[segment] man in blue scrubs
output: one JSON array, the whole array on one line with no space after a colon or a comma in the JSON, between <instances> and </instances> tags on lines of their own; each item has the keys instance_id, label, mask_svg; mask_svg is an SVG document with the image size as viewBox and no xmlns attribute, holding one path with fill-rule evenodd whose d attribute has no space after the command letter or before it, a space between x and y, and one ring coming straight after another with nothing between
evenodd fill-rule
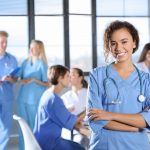
<instances>
[{"instance_id":1,"label":"man in blue scrubs","mask_svg":"<svg viewBox=\"0 0 150 150\"><path fill-rule=\"evenodd\" d=\"M0 31L0 150L5 150L8 142L9 140L9 133L11 125L12 112L12 108L13 90L13 83L16 82L17 78L9 75L17 66L17 62L15 57L10 54L6 52L7 44L8 33L4 31Z\"/></svg>"}]
</instances>

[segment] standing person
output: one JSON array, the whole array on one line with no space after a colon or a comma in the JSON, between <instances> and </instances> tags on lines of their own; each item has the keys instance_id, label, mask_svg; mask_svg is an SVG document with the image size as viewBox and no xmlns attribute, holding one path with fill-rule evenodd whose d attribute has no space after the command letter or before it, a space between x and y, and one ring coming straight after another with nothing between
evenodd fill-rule
<instances>
[{"instance_id":1,"label":"standing person","mask_svg":"<svg viewBox=\"0 0 150 150\"><path fill-rule=\"evenodd\" d=\"M51 84L51 87L46 91L44 93L41 98L35 123L34 133L36 138L40 145L43 150L85 150L79 144L72 141L66 140L62 138L61 139L61 134L62 128L66 128L70 130L74 128L79 129L80 125L81 126L80 122L83 118L83 116L80 116L77 120L77 117L69 112L66 108L62 100L59 96L60 93L64 87L68 86L69 82L70 82L69 69L63 66L59 65L53 65L55 66L51 66L48 70L48 78Z\"/></svg>"},{"instance_id":2,"label":"standing person","mask_svg":"<svg viewBox=\"0 0 150 150\"><path fill-rule=\"evenodd\" d=\"M75 115L79 115L81 113L85 111L86 107L87 94L87 90L88 84L84 77L84 75L83 71L79 68L74 68L70 69L71 86L71 90L70 90L61 96L66 107L69 111ZM86 148L88 146L89 142L88 138L82 135L78 132L71 136L73 136L73 140L79 143ZM67 130L63 130L62 135L64 137L66 137Z\"/></svg>"},{"instance_id":3,"label":"standing person","mask_svg":"<svg viewBox=\"0 0 150 150\"><path fill-rule=\"evenodd\" d=\"M138 62L137 65L139 68L140 69L145 72L150 73L150 43L149 43L145 44L145 45L143 49Z\"/></svg>"},{"instance_id":4,"label":"standing person","mask_svg":"<svg viewBox=\"0 0 150 150\"><path fill-rule=\"evenodd\" d=\"M11 76L9 75L11 71L17 68L17 62L15 57L10 54L6 52L7 44L8 33L5 31L0 31L0 150L6 150L7 148L7 144L9 140L9 136L10 130L12 123L12 112L13 88L13 83L16 82L17 78L15 76Z\"/></svg>"},{"instance_id":5,"label":"standing person","mask_svg":"<svg viewBox=\"0 0 150 150\"><path fill-rule=\"evenodd\" d=\"M132 59L132 54L138 49L139 41L139 37L138 32L134 26L128 22L124 21L113 21L106 29L104 35L104 40L105 56L112 54L115 59L116 57L116 62L104 67L99 67L94 69L90 74L89 80L88 103L88 110L89 124L91 128L92 133L89 150L149 150L150 146L146 132L146 128L150 128L150 113L149 109L150 105L150 75L141 71L133 64Z\"/></svg>"},{"instance_id":6,"label":"standing person","mask_svg":"<svg viewBox=\"0 0 150 150\"><path fill-rule=\"evenodd\" d=\"M19 116L20 116L26 120L31 129L33 129L35 120L35 116L37 111L39 101L41 96L48 86L47 73L47 67L48 69L47 60L45 54L44 45L42 41L36 40L32 40L30 46L30 54L28 58L22 63L21 68L20 75L20 79L19 81L21 85L19 92L18 99L18 112ZM22 136L20 132L19 144L20 150L22 150L24 149Z\"/></svg>"}]
</instances>

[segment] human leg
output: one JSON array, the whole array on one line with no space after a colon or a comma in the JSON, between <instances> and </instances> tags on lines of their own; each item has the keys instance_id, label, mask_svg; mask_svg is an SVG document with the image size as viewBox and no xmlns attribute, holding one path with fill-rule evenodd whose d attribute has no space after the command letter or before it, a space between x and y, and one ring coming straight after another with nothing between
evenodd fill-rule
<instances>
[{"instance_id":1,"label":"human leg","mask_svg":"<svg viewBox=\"0 0 150 150\"><path fill-rule=\"evenodd\" d=\"M18 104L17 109L18 115L27 121L27 118L26 107L25 103L21 102L19 103ZM19 150L24 150L24 141L22 133L21 128L19 128Z\"/></svg>"},{"instance_id":2,"label":"human leg","mask_svg":"<svg viewBox=\"0 0 150 150\"><path fill-rule=\"evenodd\" d=\"M31 129L32 130L33 130L35 121L35 117L37 112L37 108L38 106L34 104L28 104L26 108L27 112L28 124Z\"/></svg>"},{"instance_id":3,"label":"human leg","mask_svg":"<svg viewBox=\"0 0 150 150\"><path fill-rule=\"evenodd\" d=\"M12 102L9 101L8 103L5 99L5 103L4 101L0 101L0 150L5 150L7 149L7 145L9 140L9 136L12 123Z\"/></svg>"}]
</instances>

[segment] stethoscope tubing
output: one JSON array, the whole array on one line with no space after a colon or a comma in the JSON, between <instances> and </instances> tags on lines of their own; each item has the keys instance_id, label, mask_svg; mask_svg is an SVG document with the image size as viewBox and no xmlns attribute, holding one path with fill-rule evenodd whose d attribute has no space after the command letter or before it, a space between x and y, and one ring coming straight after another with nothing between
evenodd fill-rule
<instances>
[{"instance_id":1,"label":"stethoscope tubing","mask_svg":"<svg viewBox=\"0 0 150 150\"><path fill-rule=\"evenodd\" d=\"M116 82L113 78L109 77L109 73L108 72L110 65L114 64L112 63L106 67L106 77L103 82L104 90L105 92L106 90L106 84L107 80L111 80L115 86L117 90L117 95L116 100L113 101L112 104L116 104L119 103L120 105L120 101L118 99L120 94L119 91L118 87ZM141 102L145 101L145 97L142 92L142 87L143 89L142 84L142 80L140 72L138 68L133 64L138 74L138 76L140 84L140 94L138 98L140 102ZM144 100L139 99L142 97Z\"/></svg>"}]
</instances>

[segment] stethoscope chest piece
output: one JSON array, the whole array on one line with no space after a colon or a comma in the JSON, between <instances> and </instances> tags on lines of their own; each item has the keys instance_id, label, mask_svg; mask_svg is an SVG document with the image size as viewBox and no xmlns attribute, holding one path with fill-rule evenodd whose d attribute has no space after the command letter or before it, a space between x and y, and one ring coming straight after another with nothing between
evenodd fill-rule
<instances>
[{"instance_id":1,"label":"stethoscope chest piece","mask_svg":"<svg viewBox=\"0 0 150 150\"><path fill-rule=\"evenodd\" d=\"M139 102L144 102L146 98L145 97L144 95L139 95L138 98Z\"/></svg>"}]
</instances>

